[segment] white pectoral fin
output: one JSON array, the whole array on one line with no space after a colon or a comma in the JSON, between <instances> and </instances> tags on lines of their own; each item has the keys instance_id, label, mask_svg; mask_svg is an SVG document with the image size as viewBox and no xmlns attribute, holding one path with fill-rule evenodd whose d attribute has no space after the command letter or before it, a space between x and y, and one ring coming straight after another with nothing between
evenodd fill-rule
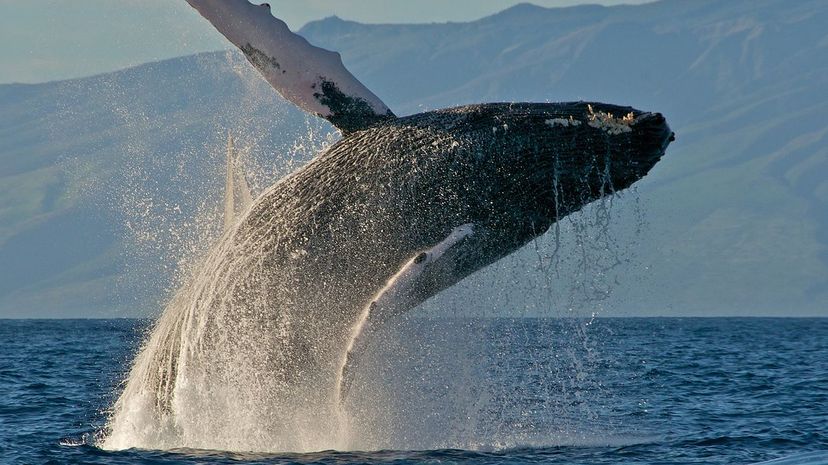
<instances>
[{"instance_id":1,"label":"white pectoral fin","mask_svg":"<svg viewBox=\"0 0 828 465\"><path fill-rule=\"evenodd\" d=\"M435 293L454 282L449 274L453 268L452 264L453 256L450 252L459 248L474 234L474 227L471 223L456 228L442 241L428 250L419 253L409 260L386 284L363 311L360 318L353 331L340 372L338 390L340 404L344 402L350 390L356 370L361 359L373 340L375 335L387 322L396 318L418 305Z\"/></svg>"},{"instance_id":2,"label":"white pectoral fin","mask_svg":"<svg viewBox=\"0 0 828 465\"><path fill-rule=\"evenodd\" d=\"M282 96L304 110L323 117L344 131L356 130L371 125L377 121L395 117L390 109L345 68L338 53L313 46L304 38L290 31L285 23L272 15L268 4L255 5L246 0L186 0L191 5L231 42L238 47L265 78Z\"/></svg>"}]
</instances>

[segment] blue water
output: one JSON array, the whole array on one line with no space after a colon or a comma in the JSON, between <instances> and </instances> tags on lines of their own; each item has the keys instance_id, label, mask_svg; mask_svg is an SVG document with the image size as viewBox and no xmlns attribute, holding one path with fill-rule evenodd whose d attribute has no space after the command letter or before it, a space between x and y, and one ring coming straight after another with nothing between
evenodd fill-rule
<instances>
[{"instance_id":1,"label":"blue water","mask_svg":"<svg viewBox=\"0 0 828 465\"><path fill-rule=\"evenodd\" d=\"M404 328L397 354L401 361L378 368L390 383L398 383L406 389L398 414L399 432L444 438L482 439L473 450L450 449L421 451L323 452L308 454L245 454L195 450L106 452L93 446L105 423L106 413L147 323L133 320L49 321L0 320L0 463L124 464L129 463L187 464L295 463L299 464L436 463L476 464L525 463L579 464L746 464L782 458L781 464L828 464L828 319L688 319L502 320L413 320ZM453 418L445 400L455 391L464 391L464 406L477 405L475 396L485 397L474 418ZM498 444L491 438L518 438ZM457 373L464 364L475 369Z\"/></svg>"}]
</instances>

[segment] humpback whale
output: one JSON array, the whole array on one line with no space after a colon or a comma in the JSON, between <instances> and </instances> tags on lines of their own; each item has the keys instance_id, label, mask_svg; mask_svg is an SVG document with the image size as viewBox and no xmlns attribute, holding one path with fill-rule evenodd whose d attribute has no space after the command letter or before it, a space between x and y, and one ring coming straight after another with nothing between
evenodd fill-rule
<instances>
[{"instance_id":1,"label":"humpback whale","mask_svg":"<svg viewBox=\"0 0 828 465\"><path fill-rule=\"evenodd\" d=\"M113 409L104 448L143 448L198 447L232 450L307 450L307 433L341 410L356 382L361 357L379 329L432 296L544 234L552 224L596 200L622 190L645 176L664 154L674 135L661 114L597 102L476 104L399 117L345 69L338 54L312 46L271 14L270 7L241 0L186 0L243 52L249 61L280 94L298 106L331 122L342 134L341 139L304 166L263 192L220 239L188 282L171 299L136 358L124 388Z\"/></svg>"}]
</instances>

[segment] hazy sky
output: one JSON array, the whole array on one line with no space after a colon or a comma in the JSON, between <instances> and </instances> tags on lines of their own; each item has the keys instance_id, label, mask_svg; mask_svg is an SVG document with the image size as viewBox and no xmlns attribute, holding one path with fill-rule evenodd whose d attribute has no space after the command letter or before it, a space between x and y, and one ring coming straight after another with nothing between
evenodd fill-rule
<instances>
[{"instance_id":1,"label":"hazy sky","mask_svg":"<svg viewBox=\"0 0 828 465\"><path fill-rule=\"evenodd\" d=\"M227 43L183 0L0 0L0 83L17 82L30 83L84 76L171 57L228 47ZM362 22L392 22L396 23L466 21L489 15L521 2L512 0L270 0L273 12L296 30L308 21L333 15ZM608 5L642 3L648 0L533 0L535 4L549 7L593 3Z\"/></svg>"}]
</instances>

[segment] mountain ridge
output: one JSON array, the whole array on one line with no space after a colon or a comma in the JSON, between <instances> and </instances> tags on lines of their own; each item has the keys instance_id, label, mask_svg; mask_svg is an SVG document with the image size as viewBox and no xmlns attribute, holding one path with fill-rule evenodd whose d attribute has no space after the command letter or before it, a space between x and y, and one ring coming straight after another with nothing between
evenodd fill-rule
<instances>
[{"instance_id":1,"label":"mountain ridge","mask_svg":"<svg viewBox=\"0 0 828 465\"><path fill-rule=\"evenodd\" d=\"M618 200L620 231L616 247L629 253L611 299L591 304L612 314L701 314L712 311L733 314L825 314L828 307L828 125L821 116L828 104L828 32L828 4L808 0L792 5L776 0L726 2L668 0L635 6L510 10L471 22L410 25L366 25L343 20L308 23L301 31L313 44L339 51L347 67L399 114L483 101L538 101L601 100L665 113L679 137L664 159L636 190ZM312 156L310 139L323 140L331 127L282 102L236 52L220 51L156 62L92 77L38 84L0 84L0 316L145 315L156 311L183 276L176 277L184 251L199 250L216 231L216 224L200 224L198 218L213 215L221 180L224 140L229 129L248 145L257 190ZM507 306L552 306L547 295L494 297L481 290L533 260L527 250L485 275L477 276L431 304L431 310L456 298L492 312L508 313ZM570 276L563 272L550 284L539 273L515 277L536 289L549 285L565 296ZM645 216L648 227L628 238L637 216Z\"/></svg>"}]
</instances>

